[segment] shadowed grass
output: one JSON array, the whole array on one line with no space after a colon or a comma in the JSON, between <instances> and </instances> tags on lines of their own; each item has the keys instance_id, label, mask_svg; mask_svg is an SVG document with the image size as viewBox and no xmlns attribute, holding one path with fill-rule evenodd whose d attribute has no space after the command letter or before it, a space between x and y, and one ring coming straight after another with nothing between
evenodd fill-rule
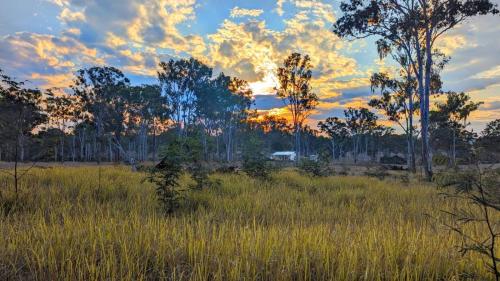
<instances>
[{"instance_id":1,"label":"shadowed grass","mask_svg":"<svg viewBox=\"0 0 500 281\"><path fill-rule=\"evenodd\" d=\"M439 209L446 208L449 203L440 199L435 188L413 184L404 186L394 181L380 181L364 177L343 177L309 178L292 171L284 171L274 175L271 183L265 183L240 175L216 175L222 184L211 189L190 192L181 209L172 217L163 216L156 200L154 186L142 182L144 174L132 173L125 167L107 167L103 169L101 189L97 189L97 167L61 168L34 169L22 183L21 203L0 217L0 280L246 280L461 280L468 276L475 279L487 279L488 275L482 261L476 256L460 257L453 247L459 243L458 238L439 226L427 216L440 217ZM3 210L11 194L3 188L2 193ZM0 181L8 185L9 179L0 177Z\"/></svg>"}]
</instances>

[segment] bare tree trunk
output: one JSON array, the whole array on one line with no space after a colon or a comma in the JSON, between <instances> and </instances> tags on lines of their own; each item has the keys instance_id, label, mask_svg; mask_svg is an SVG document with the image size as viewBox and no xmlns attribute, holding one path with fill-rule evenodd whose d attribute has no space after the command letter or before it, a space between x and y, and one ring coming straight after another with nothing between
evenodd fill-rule
<instances>
[{"instance_id":1,"label":"bare tree trunk","mask_svg":"<svg viewBox=\"0 0 500 281\"><path fill-rule=\"evenodd\" d=\"M76 154L76 136L77 135L73 134L72 139L72 162L75 162Z\"/></svg>"},{"instance_id":2,"label":"bare tree trunk","mask_svg":"<svg viewBox=\"0 0 500 281\"><path fill-rule=\"evenodd\" d=\"M158 148L157 142L157 138L156 133L157 135L156 128L156 124L154 119L153 122L153 153L152 158L155 163L157 160L157 146Z\"/></svg>"},{"instance_id":3,"label":"bare tree trunk","mask_svg":"<svg viewBox=\"0 0 500 281\"><path fill-rule=\"evenodd\" d=\"M16 203L18 199L18 188L19 190L18 183L18 172L19 148L19 142L21 138L21 137L18 133L16 137L17 138L15 148L14 171L14 179L15 195Z\"/></svg>"},{"instance_id":4,"label":"bare tree trunk","mask_svg":"<svg viewBox=\"0 0 500 281\"><path fill-rule=\"evenodd\" d=\"M60 159L63 164L64 160L64 144L65 146L64 137L64 131L62 137L61 135L60 144L61 153L60 155Z\"/></svg>"},{"instance_id":5,"label":"bare tree trunk","mask_svg":"<svg viewBox=\"0 0 500 281\"><path fill-rule=\"evenodd\" d=\"M296 159L296 163L299 163L301 155L301 143L300 136L301 138L300 131L300 126L301 125L297 124L295 126L295 147Z\"/></svg>"},{"instance_id":6,"label":"bare tree trunk","mask_svg":"<svg viewBox=\"0 0 500 281\"><path fill-rule=\"evenodd\" d=\"M415 174L416 172L415 150L413 135L413 115L414 113L413 94L410 87L407 88L407 92L409 103L409 107L408 126L407 130L408 140L408 148L409 152L408 155L409 161L408 166L410 171ZM408 67L408 73L410 73L410 67Z\"/></svg>"},{"instance_id":7,"label":"bare tree trunk","mask_svg":"<svg viewBox=\"0 0 500 281\"><path fill-rule=\"evenodd\" d=\"M456 136L455 129L453 129L452 144L452 166L456 166Z\"/></svg>"},{"instance_id":8,"label":"bare tree trunk","mask_svg":"<svg viewBox=\"0 0 500 281\"><path fill-rule=\"evenodd\" d=\"M332 149L332 162L335 162L335 141L333 137L332 137L331 141Z\"/></svg>"},{"instance_id":9,"label":"bare tree trunk","mask_svg":"<svg viewBox=\"0 0 500 281\"><path fill-rule=\"evenodd\" d=\"M421 125L422 147L422 160L426 179L431 182L432 176L432 161L430 158L429 128L429 114L431 77L432 65L431 35L431 31L428 26L430 23L426 22L425 42L426 46L425 54L426 58L425 67L425 86L421 100L422 107L421 114ZM424 13L427 14L427 0L425 0L424 7Z\"/></svg>"}]
</instances>

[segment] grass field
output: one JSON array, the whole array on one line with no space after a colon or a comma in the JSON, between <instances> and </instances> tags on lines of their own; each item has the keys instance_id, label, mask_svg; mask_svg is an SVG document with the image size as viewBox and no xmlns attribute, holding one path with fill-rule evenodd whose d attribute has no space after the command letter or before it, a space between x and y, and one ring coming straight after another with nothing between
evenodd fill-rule
<instances>
[{"instance_id":1,"label":"grass field","mask_svg":"<svg viewBox=\"0 0 500 281\"><path fill-rule=\"evenodd\" d=\"M154 187L143 180L144 174L130 172L127 167L109 167L103 169L101 189L97 189L97 167L83 167L34 169L22 182L22 193L18 205L6 215L5 210L11 209L11 192L5 188L11 184L6 176L0 176L2 214L0 214L0 280L294 280L461 280L465 279L478 280L490 278L481 259L473 255L461 256L455 248L461 241L433 219L442 217L439 210L448 208L451 203L442 199L434 187L411 183L406 185L393 180L380 181L372 178L343 176L320 178L310 178L292 171L283 171L273 175L273 181L264 183L241 175L216 175L212 177L222 180L220 186L200 191L190 191L183 206L174 216L168 217L163 214L156 199Z\"/></svg>"}]
</instances>

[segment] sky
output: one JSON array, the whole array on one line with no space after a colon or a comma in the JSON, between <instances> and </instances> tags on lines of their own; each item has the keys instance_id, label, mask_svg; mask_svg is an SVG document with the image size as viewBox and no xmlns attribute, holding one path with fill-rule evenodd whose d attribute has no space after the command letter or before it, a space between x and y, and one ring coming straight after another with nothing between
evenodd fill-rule
<instances>
[{"instance_id":1,"label":"sky","mask_svg":"<svg viewBox=\"0 0 500 281\"><path fill-rule=\"evenodd\" d=\"M314 67L312 85L321 101L310 117L310 125L329 116L341 116L344 108L364 106L373 95L369 87L369 79L373 72L383 71L394 73L394 64L388 59L382 61L378 58L373 38L351 41L339 39L330 30L339 14L340 1L292 0L248 0L244 1L212 0L0 0L0 69L18 79L29 80L32 85L42 88L69 87L76 69L98 65L110 65L122 69L134 84L155 83L158 62L173 59L194 57L214 68L216 73L220 72L247 80L254 93L255 107L263 113L285 114L284 103L275 96L272 89L276 86L275 72L287 56L294 52L310 55ZM452 58L442 74L445 90L468 92L474 100L485 102L471 118L472 127L477 131L482 129L487 122L500 117L500 16L474 17L448 33L440 40L439 47ZM492 0L499 5L500 0Z\"/></svg>"}]
</instances>

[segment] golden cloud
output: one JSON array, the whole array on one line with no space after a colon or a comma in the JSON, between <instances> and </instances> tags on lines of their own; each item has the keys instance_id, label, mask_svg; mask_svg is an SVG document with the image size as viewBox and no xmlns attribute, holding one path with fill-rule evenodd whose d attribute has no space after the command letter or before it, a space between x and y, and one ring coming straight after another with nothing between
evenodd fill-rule
<instances>
[{"instance_id":1,"label":"golden cloud","mask_svg":"<svg viewBox=\"0 0 500 281\"><path fill-rule=\"evenodd\" d=\"M230 16L230 17L234 18L243 17L249 16L247 17L257 17L261 15L264 11L261 9L246 9L238 7L234 7L231 11Z\"/></svg>"}]
</instances>

